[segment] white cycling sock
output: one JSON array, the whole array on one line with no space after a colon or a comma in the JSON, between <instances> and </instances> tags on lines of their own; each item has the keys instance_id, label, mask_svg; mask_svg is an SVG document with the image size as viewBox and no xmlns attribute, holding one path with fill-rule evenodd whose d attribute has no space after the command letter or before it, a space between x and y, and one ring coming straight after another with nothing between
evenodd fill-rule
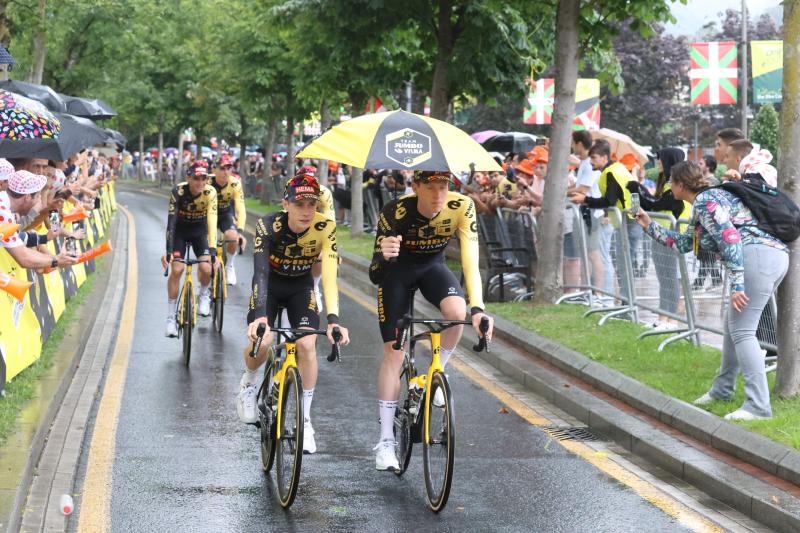
<instances>
[{"instance_id":1,"label":"white cycling sock","mask_svg":"<svg viewBox=\"0 0 800 533\"><path fill-rule=\"evenodd\" d=\"M209 283L204 285L202 284L201 283L200 289L200 293L203 294L208 294L210 291L210 281Z\"/></svg>"},{"instance_id":2,"label":"white cycling sock","mask_svg":"<svg viewBox=\"0 0 800 533\"><path fill-rule=\"evenodd\" d=\"M177 298L174 299L168 298L168 317L175 317L177 309Z\"/></svg>"},{"instance_id":3,"label":"white cycling sock","mask_svg":"<svg viewBox=\"0 0 800 533\"><path fill-rule=\"evenodd\" d=\"M238 254L238 251L234 251L234 253L229 255L228 258L228 262L226 266L233 268L234 266L235 258Z\"/></svg>"},{"instance_id":4,"label":"white cycling sock","mask_svg":"<svg viewBox=\"0 0 800 533\"><path fill-rule=\"evenodd\" d=\"M396 401L390 401L378 400L380 417L381 433L381 441L395 441L394 430L394 422L395 412L398 402Z\"/></svg>"},{"instance_id":5,"label":"white cycling sock","mask_svg":"<svg viewBox=\"0 0 800 533\"><path fill-rule=\"evenodd\" d=\"M240 386L244 387L248 385L259 386L262 378L262 370L263 364L258 367L258 368L253 370L246 368L240 382Z\"/></svg>"},{"instance_id":6,"label":"white cycling sock","mask_svg":"<svg viewBox=\"0 0 800 533\"><path fill-rule=\"evenodd\" d=\"M442 347L440 350L440 358L443 369L445 367L450 357L454 352L456 348L454 347L451 349L446 349Z\"/></svg>"},{"instance_id":7,"label":"white cycling sock","mask_svg":"<svg viewBox=\"0 0 800 533\"><path fill-rule=\"evenodd\" d=\"M310 411L314 393L314 389L303 389L303 404L304 422L310 422Z\"/></svg>"}]
</instances>

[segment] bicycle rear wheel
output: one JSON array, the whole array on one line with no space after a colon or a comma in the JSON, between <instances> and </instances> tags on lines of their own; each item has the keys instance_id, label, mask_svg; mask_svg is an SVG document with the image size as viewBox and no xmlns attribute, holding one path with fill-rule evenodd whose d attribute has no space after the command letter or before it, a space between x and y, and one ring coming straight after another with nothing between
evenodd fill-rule
<instances>
[{"instance_id":1,"label":"bicycle rear wheel","mask_svg":"<svg viewBox=\"0 0 800 533\"><path fill-rule=\"evenodd\" d=\"M185 366L189 365L191 354L191 346L193 326L193 317L194 313L193 304L193 291L190 286L184 293L182 324L183 342L183 359Z\"/></svg>"},{"instance_id":2,"label":"bicycle rear wheel","mask_svg":"<svg viewBox=\"0 0 800 533\"><path fill-rule=\"evenodd\" d=\"M275 394L275 390L272 384L274 373L274 368L273 364L270 360L266 366L262 385L259 394L257 402L259 412L260 442L262 465L263 472L268 473L271 469L275 458L276 438L276 427L275 420L276 412L272 409L277 407L277 403L274 398L270 398L270 393Z\"/></svg>"},{"instance_id":3,"label":"bicycle rear wheel","mask_svg":"<svg viewBox=\"0 0 800 533\"><path fill-rule=\"evenodd\" d=\"M215 329L218 333L222 333L224 313L224 297L225 283L223 271L224 267L220 266L215 272L214 279L214 288L213 317L213 322Z\"/></svg>"},{"instance_id":4,"label":"bicycle rear wheel","mask_svg":"<svg viewBox=\"0 0 800 533\"><path fill-rule=\"evenodd\" d=\"M299 370L295 367L290 367L286 369L284 377L282 402L279 432L276 449L277 455L276 462L278 493L281 505L285 508L291 506L295 498L298 488L303 452L303 433L304 425L302 404L303 400L301 380Z\"/></svg>"},{"instance_id":5,"label":"bicycle rear wheel","mask_svg":"<svg viewBox=\"0 0 800 533\"><path fill-rule=\"evenodd\" d=\"M423 430L423 458L426 492L430 509L437 513L445 507L448 499L452 480L455 444L453 407L450 388L444 373L435 371L429 384L427 393L431 395L431 399L429 407L425 414ZM433 400L437 390L441 390L444 400L442 407L435 407ZM424 428L428 427L429 438L425 439Z\"/></svg>"}]
</instances>

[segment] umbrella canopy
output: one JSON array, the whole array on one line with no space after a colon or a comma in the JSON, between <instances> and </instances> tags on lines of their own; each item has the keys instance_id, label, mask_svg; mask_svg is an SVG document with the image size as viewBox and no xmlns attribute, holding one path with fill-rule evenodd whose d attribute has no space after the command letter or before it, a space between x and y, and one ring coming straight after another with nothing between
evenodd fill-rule
<instances>
[{"instance_id":1,"label":"umbrella canopy","mask_svg":"<svg viewBox=\"0 0 800 533\"><path fill-rule=\"evenodd\" d=\"M122 133L117 130L106 128L104 129L108 136L108 142L113 142L120 146L124 147L126 145L127 141L126 137Z\"/></svg>"},{"instance_id":2,"label":"umbrella canopy","mask_svg":"<svg viewBox=\"0 0 800 533\"><path fill-rule=\"evenodd\" d=\"M298 153L296 157L307 158L328 159L360 168L374 168L400 170L420 170L466 172L474 165L474 170L491 171L502 169L483 148L463 131L445 122L428 117L398 110L365 115L340 123L311 142Z\"/></svg>"},{"instance_id":3,"label":"umbrella canopy","mask_svg":"<svg viewBox=\"0 0 800 533\"><path fill-rule=\"evenodd\" d=\"M53 160L65 160L72 155L86 148L103 143L107 140L108 134L103 130L95 126L90 120L63 114L55 114L61 125L61 132L58 138L42 138L14 140L6 138L0 140L0 157L9 158L39 158Z\"/></svg>"},{"instance_id":4,"label":"umbrella canopy","mask_svg":"<svg viewBox=\"0 0 800 533\"><path fill-rule=\"evenodd\" d=\"M66 104L66 109L69 114L80 117L90 118L96 120L107 119L118 115L108 104L98 99L90 99L65 95L60 95Z\"/></svg>"},{"instance_id":5,"label":"umbrella canopy","mask_svg":"<svg viewBox=\"0 0 800 533\"><path fill-rule=\"evenodd\" d=\"M66 112L66 104L58 93L48 86L24 82L17 80L7 80L5 81L0 81L0 89L15 93L37 101L45 105L49 110L57 112Z\"/></svg>"},{"instance_id":6,"label":"umbrella canopy","mask_svg":"<svg viewBox=\"0 0 800 533\"><path fill-rule=\"evenodd\" d=\"M590 131L594 140L603 139L607 140L611 147L612 155L618 160L627 154L631 154L635 156L641 165L648 163L648 151L643 147L639 145L628 136L617 131L605 128L598 129L600 130Z\"/></svg>"},{"instance_id":7,"label":"umbrella canopy","mask_svg":"<svg viewBox=\"0 0 800 533\"><path fill-rule=\"evenodd\" d=\"M537 142L537 137L531 134L520 132L506 132L492 137L481 143L484 149L491 151L505 152L509 152L517 154L522 153L526 153L535 147Z\"/></svg>"},{"instance_id":8,"label":"umbrella canopy","mask_svg":"<svg viewBox=\"0 0 800 533\"><path fill-rule=\"evenodd\" d=\"M61 128L59 121L40 103L10 92L0 89L0 139L18 140L23 139L38 139L51 138L59 135Z\"/></svg>"},{"instance_id":9,"label":"umbrella canopy","mask_svg":"<svg viewBox=\"0 0 800 533\"><path fill-rule=\"evenodd\" d=\"M490 138L503 133L503 132L496 130L484 130L486 131L477 132L470 135L476 142L480 143L484 142Z\"/></svg>"}]
</instances>

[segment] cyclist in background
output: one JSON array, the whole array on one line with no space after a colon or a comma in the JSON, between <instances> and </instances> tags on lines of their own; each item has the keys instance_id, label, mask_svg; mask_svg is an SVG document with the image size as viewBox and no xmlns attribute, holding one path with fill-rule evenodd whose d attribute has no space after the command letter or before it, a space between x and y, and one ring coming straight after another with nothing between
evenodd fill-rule
<instances>
[{"instance_id":1,"label":"cyclist in background","mask_svg":"<svg viewBox=\"0 0 800 533\"><path fill-rule=\"evenodd\" d=\"M218 213L218 231L222 232L226 241L227 261L226 266L226 277L228 285L236 285L237 281L234 265L237 252L237 243L244 251L247 243L243 234L246 221L246 212L243 187L240 179L232 173L232 162L229 154L223 154L220 158L218 168L211 183L217 193ZM208 244L215 246L216 242Z\"/></svg>"}]
</instances>

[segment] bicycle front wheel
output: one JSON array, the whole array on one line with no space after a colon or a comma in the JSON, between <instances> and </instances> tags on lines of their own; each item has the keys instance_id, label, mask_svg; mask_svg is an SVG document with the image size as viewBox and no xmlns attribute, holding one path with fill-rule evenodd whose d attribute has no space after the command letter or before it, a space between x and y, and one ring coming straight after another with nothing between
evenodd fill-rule
<instances>
[{"instance_id":1,"label":"bicycle front wheel","mask_svg":"<svg viewBox=\"0 0 800 533\"><path fill-rule=\"evenodd\" d=\"M271 469L275 458L276 438L276 417L277 401L270 395L276 395L275 388L272 384L274 373L274 367L272 363L268 361L264 375L264 380L260 389L257 404L259 412L259 419L261 448L262 469L267 474Z\"/></svg>"},{"instance_id":2,"label":"bicycle front wheel","mask_svg":"<svg viewBox=\"0 0 800 533\"><path fill-rule=\"evenodd\" d=\"M191 346L193 327L193 316L194 314L192 292L193 292L190 287L188 290L184 291L183 314L182 318L183 350L183 359L185 366L189 365L191 354Z\"/></svg>"},{"instance_id":3,"label":"bicycle front wheel","mask_svg":"<svg viewBox=\"0 0 800 533\"><path fill-rule=\"evenodd\" d=\"M423 458L426 492L429 506L431 510L438 513L445 507L448 499L452 480L455 443L453 406L450 388L445 375L441 372L435 372L428 386L428 392L431 396L431 401L425 415L423 431ZM438 406L434 405L437 391L441 391L442 405ZM428 438L424 434L425 428L428 428Z\"/></svg>"},{"instance_id":4,"label":"bicycle front wheel","mask_svg":"<svg viewBox=\"0 0 800 533\"><path fill-rule=\"evenodd\" d=\"M221 265L217 270L214 277L214 291L215 295L213 305L213 321L215 329L218 333L222 333L224 313L224 297L225 283L223 271L223 267Z\"/></svg>"},{"instance_id":5,"label":"bicycle front wheel","mask_svg":"<svg viewBox=\"0 0 800 533\"><path fill-rule=\"evenodd\" d=\"M285 508L291 506L295 498L298 488L303 452L303 433L304 425L302 404L303 400L302 387L299 370L295 367L290 367L285 370L283 389L283 395L281 399L281 413L279 423L279 435L277 441L277 455L276 462L278 493L281 505Z\"/></svg>"},{"instance_id":6,"label":"bicycle front wheel","mask_svg":"<svg viewBox=\"0 0 800 533\"><path fill-rule=\"evenodd\" d=\"M419 407L418 400L409 396L409 379L410 365L404 365L400 378L400 393L394 419L394 432L396 444L395 453L398 461L399 469L394 471L396 475L401 476L406 471L410 461L413 444L411 430L417 419L416 415L416 411Z\"/></svg>"}]
</instances>

